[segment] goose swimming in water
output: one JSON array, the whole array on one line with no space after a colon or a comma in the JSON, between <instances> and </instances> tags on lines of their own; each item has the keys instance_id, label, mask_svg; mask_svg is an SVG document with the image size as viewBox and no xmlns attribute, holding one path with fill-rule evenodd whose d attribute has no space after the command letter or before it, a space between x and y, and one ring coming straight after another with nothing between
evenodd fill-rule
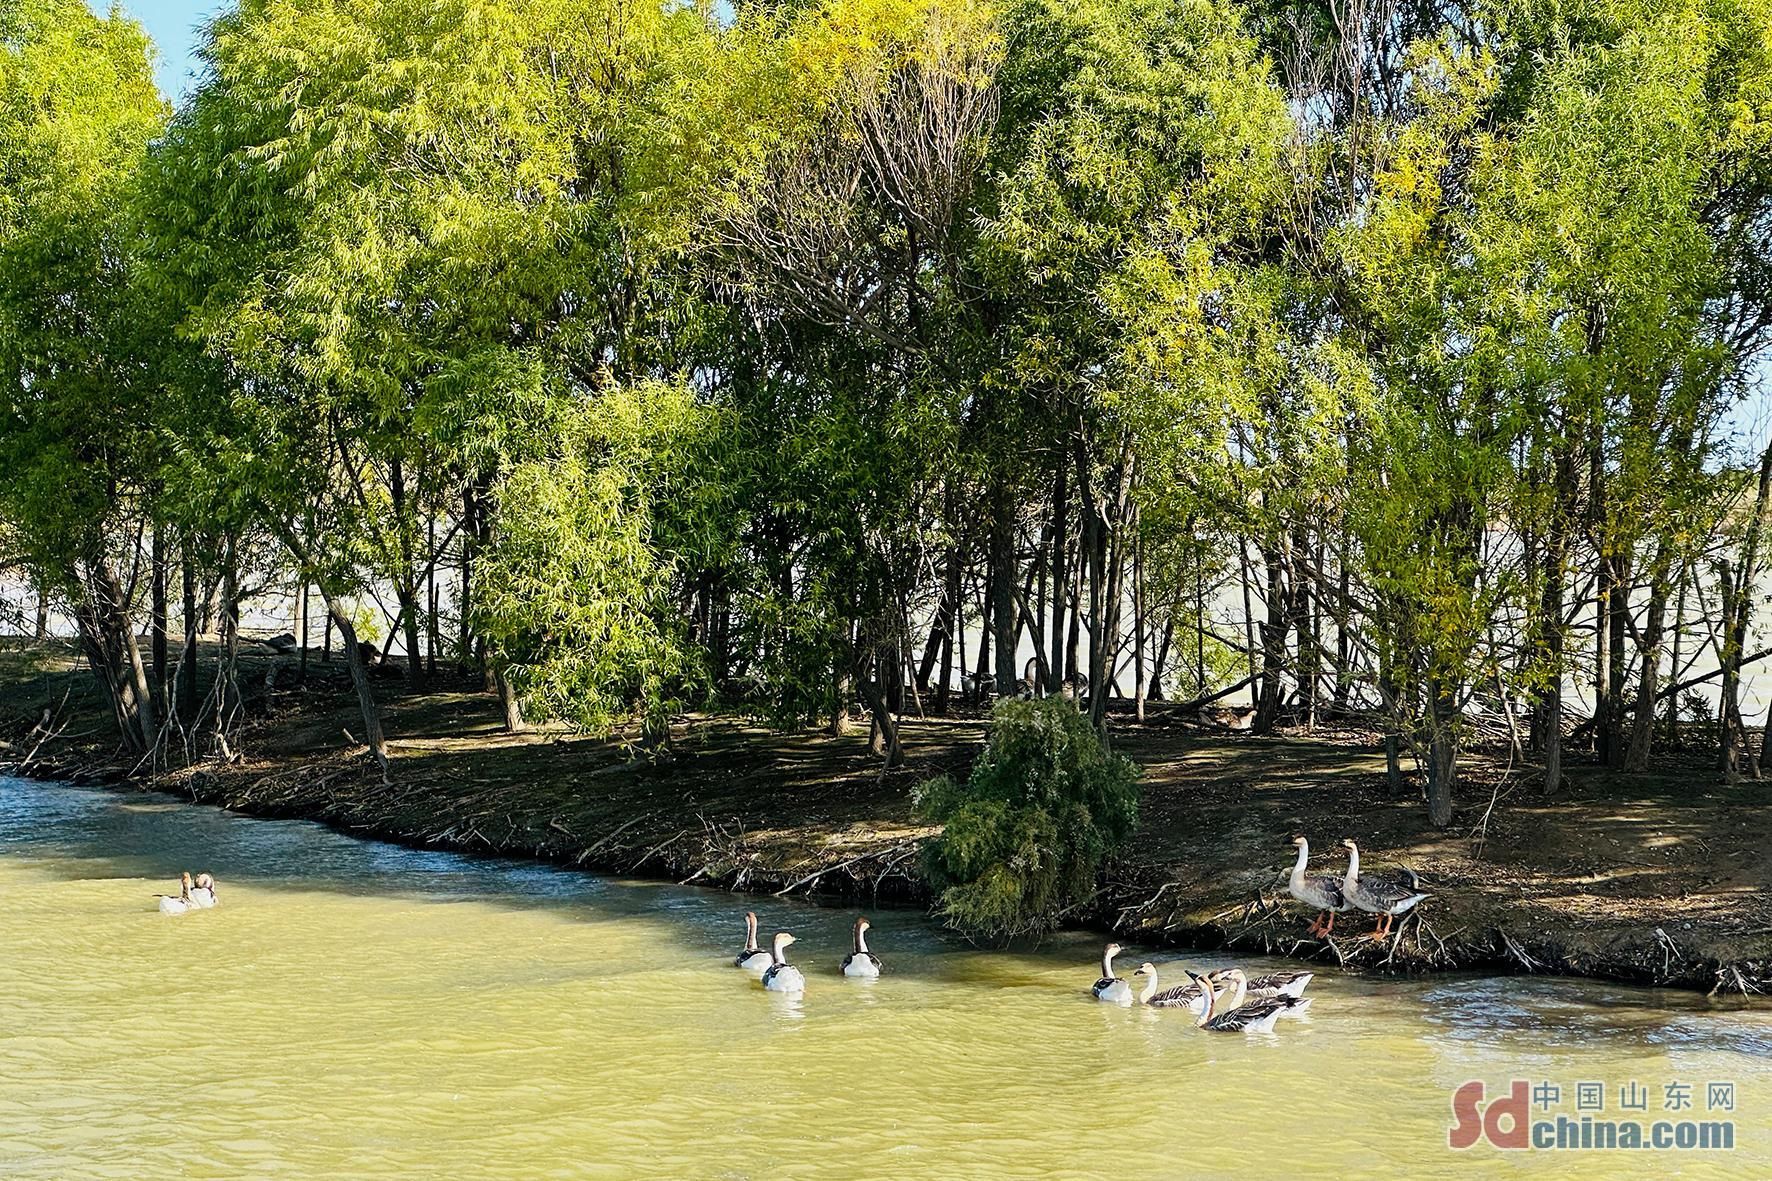
<instances>
[{"instance_id":1,"label":"goose swimming in water","mask_svg":"<svg viewBox=\"0 0 1772 1181\"><path fill-rule=\"evenodd\" d=\"M177 896L157 895L159 913L171 915L182 915L197 907L192 898L192 877L187 871L180 874L180 892Z\"/></svg>"},{"instance_id":2,"label":"goose swimming in water","mask_svg":"<svg viewBox=\"0 0 1772 1181\"><path fill-rule=\"evenodd\" d=\"M853 947L852 953L845 957L841 966L842 973L846 976L860 978L878 978L883 966L881 960L867 949L865 934L872 924L866 917L860 917L855 922L852 935Z\"/></svg>"},{"instance_id":3,"label":"goose swimming in water","mask_svg":"<svg viewBox=\"0 0 1772 1181\"><path fill-rule=\"evenodd\" d=\"M1205 1002L1204 992L1198 984L1177 985L1159 992L1158 975L1154 964L1142 963L1136 974L1144 977L1145 983L1137 998L1139 1004L1154 1007L1182 1007L1198 1014Z\"/></svg>"},{"instance_id":4,"label":"goose swimming in water","mask_svg":"<svg viewBox=\"0 0 1772 1181\"><path fill-rule=\"evenodd\" d=\"M1296 970L1287 971L1283 970L1247 980L1246 991L1249 996L1256 998L1275 995L1284 995L1299 998L1314 978L1314 973L1310 971ZM1229 970L1221 970L1211 974L1217 979L1225 979Z\"/></svg>"},{"instance_id":5,"label":"goose swimming in water","mask_svg":"<svg viewBox=\"0 0 1772 1181\"><path fill-rule=\"evenodd\" d=\"M201 872L196 877L191 893L192 904L199 909L211 908L217 905L218 900L213 876L207 872Z\"/></svg>"},{"instance_id":6,"label":"goose swimming in water","mask_svg":"<svg viewBox=\"0 0 1772 1181\"><path fill-rule=\"evenodd\" d=\"M786 932L778 932L773 939L771 962L761 978L762 985L767 990L788 993L804 992L805 978L801 970L786 962L785 949L795 941L795 936Z\"/></svg>"},{"instance_id":7,"label":"goose swimming in water","mask_svg":"<svg viewBox=\"0 0 1772 1181\"><path fill-rule=\"evenodd\" d=\"M1227 1013L1250 1005L1267 1001L1279 1001L1282 1005L1279 1016L1301 1016L1309 1010L1313 1000L1269 986L1257 988L1240 969L1232 968L1209 973L1215 983L1221 981L1229 985L1230 997L1221 1007L1221 1012ZM1275 974L1261 980L1270 980L1285 974ZM1311 974L1303 973L1307 984ZM1303 988L1294 982L1295 987Z\"/></svg>"},{"instance_id":8,"label":"goose swimming in water","mask_svg":"<svg viewBox=\"0 0 1772 1181\"><path fill-rule=\"evenodd\" d=\"M1342 881L1330 875L1313 875L1305 873L1309 857L1309 841L1301 834L1291 842L1298 848L1297 859L1288 879L1288 892L1295 898L1320 912L1312 922L1309 931L1313 936L1326 937L1333 929L1335 915L1349 908L1343 889Z\"/></svg>"},{"instance_id":9,"label":"goose swimming in water","mask_svg":"<svg viewBox=\"0 0 1772 1181\"><path fill-rule=\"evenodd\" d=\"M1239 969L1230 969L1223 974L1231 983L1230 1003L1220 1006L1212 978L1188 973L1206 991L1206 1004L1195 1026L1213 1032L1271 1032L1277 1019L1288 1010L1301 1010L1311 1002L1287 996L1276 996L1240 1004L1247 983Z\"/></svg>"},{"instance_id":10,"label":"goose swimming in water","mask_svg":"<svg viewBox=\"0 0 1772 1181\"><path fill-rule=\"evenodd\" d=\"M1118 943L1110 943L1105 949L1102 961L1102 977L1092 986L1092 993L1096 999L1102 1002L1123 1005L1130 1005L1134 999L1129 982L1113 974L1112 960L1123 950Z\"/></svg>"},{"instance_id":11,"label":"goose swimming in water","mask_svg":"<svg viewBox=\"0 0 1772 1181\"><path fill-rule=\"evenodd\" d=\"M1349 852L1349 863L1343 886L1344 895L1352 906L1364 911L1382 916L1371 935L1371 939L1382 940L1388 936L1395 917L1408 911L1430 896L1419 890L1419 881L1413 869L1403 869L1396 880L1369 875L1362 877L1359 873L1359 852L1355 842L1349 839L1342 842Z\"/></svg>"},{"instance_id":12,"label":"goose swimming in water","mask_svg":"<svg viewBox=\"0 0 1772 1181\"><path fill-rule=\"evenodd\" d=\"M757 944L758 919L754 912L747 912L745 916L746 930L746 937L744 946L734 959L735 966L761 977L773 962L770 953L759 948Z\"/></svg>"}]
</instances>

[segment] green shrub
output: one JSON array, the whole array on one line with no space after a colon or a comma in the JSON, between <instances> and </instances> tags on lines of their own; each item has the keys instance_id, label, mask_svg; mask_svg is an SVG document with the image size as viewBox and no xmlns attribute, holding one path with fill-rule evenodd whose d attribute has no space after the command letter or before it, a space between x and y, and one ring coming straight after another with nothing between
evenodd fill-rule
<instances>
[{"instance_id":1,"label":"green shrub","mask_svg":"<svg viewBox=\"0 0 1772 1181\"><path fill-rule=\"evenodd\" d=\"M1037 701L1007 700L996 706L987 745L963 785L943 776L919 787L916 802L919 815L946 828L923 848L922 869L935 894L939 913L953 926L973 936L1005 937L1053 928L1062 910L1092 889L1102 860L1131 834L1137 823L1138 767L1125 757L1109 754L1097 732L1070 702L1057 697Z\"/></svg>"}]
</instances>

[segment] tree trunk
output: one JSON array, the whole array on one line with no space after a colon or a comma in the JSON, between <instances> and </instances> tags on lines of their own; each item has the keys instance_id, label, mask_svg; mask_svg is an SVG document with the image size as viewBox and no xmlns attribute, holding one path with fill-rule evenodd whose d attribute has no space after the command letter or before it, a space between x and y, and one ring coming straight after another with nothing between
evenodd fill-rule
<instances>
[{"instance_id":1,"label":"tree trunk","mask_svg":"<svg viewBox=\"0 0 1772 1181\"><path fill-rule=\"evenodd\" d=\"M168 598L168 563L165 525L156 522L152 535L151 567L150 624L152 687L152 696L163 715L169 707Z\"/></svg>"},{"instance_id":2,"label":"tree trunk","mask_svg":"<svg viewBox=\"0 0 1772 1181\"><path fill-rule=\"evenodd\" d=\"M980 700L986 700L990 696L985 687L992 677L992 651L994 634L993 619L993 606L995 598L992 573L988 563L981 598L981 612L980 619L981 631L978 653L973 672L976 695Z\"/></svg>"},{"instance_id":3,"label":"tree trunk","mask_svg":"<svg viewBox=\"0 0 1772 1181\"><path fill-rule=\"evenodd\" d=\"M871 718L870 751L884 757L887 768L899 767L904 761L904 754L900 739L899 726L891 706L888 690L881 682L880 675L887 666L888 658L896 667L898 651L894 648L876 650L871 676L865 673L857 679L860 694L869 709Z\"/></svg>"},{"instance_id":4,"label":"tree trunk","mask_svg":"<svg viewBox=\"0 0 1772 1181\"><path fill-rule=\"evenodd\" d=\"M1297 681L1299 708L1307 730L1314 729L1316 720L1317 694L1321 662L1315 596L1312 589L1312 581L1305 568L1313 552L1309 528L1302 524L1295 528L1291 549L1295 557L1291 590L1292 626L1298 638L1298 664Z\"/></svg>"},{"instance_id":5,"label":"tree trunk","mask_svg":"<svg viewBox=\"0 0 1772 1181\"><path fill-rule=\"evenodd\" d=\"M1685 620L1685 610L1689 573L1686 562L1682 561L1679 573L1671 647L1670 666L1673 676L1677 678L1681 672L1682 642ZM1664 717L1664 746L1670 750L1679 750L1682 744L1679 726L1679 700L1677 692L1667 695L1668 703Z\"/></svg>"},{"instance_id":6,"label":"tree trunk","mask_svg":"<svg viewBox=\"0 0 1772 1181\"><path fill-rule=\"evenodd\" d=\"M955 636L961 603L961 567L958 551L954 552L947 574L947 582L942 601L942 611L939 623L941 630L941 640L939 652L939 681L934 690L932 708L938 716L946 716L949 709L955 647Z\"/></svg>"},{"instance_id":7,"label":"tree trunk","mask_svg":"<svg viewBox=\"0 0 1772 1181\"><path fill-rule=\"evenodd\" d=\"M475 486L473 480L463 483L463 512L460 533L460 577L457 608L459 628L457 658L464 672L471 667L472 659L471 602L473 553L477 527Z\"/></svg>"},{"instance_id":8,"label":"tree trunk","mask_svg":"<svg viewBox=\"0 0 1772 1181\"><path fill-rule=\"evenodd\" d=\"M338 630L341 645L355 690L365 733L364 740L385 781L389 778L390 759L377 704L374 697L367 664L364 660L353 623L342 602L322 583L320 587L331 620Z\"/></svg>"},{"instance_id":9,"label":"tree trunk","mask_svg":"<svg viewBox=\"0 0 1772 1181\"><path fill-rule=\"evenodd\" d=\"M308 672L311 608L310 587L304 580L297 595L300 615L300 625L298 633L299 667L298 675L301 682L305 684Z\"/></svg>"},{"instance_id":10,"label":"tree trunk","mask_svg":"<svg viewBox=\"0 0 1772 1181\"><path fill-rule=\"evenodd\" d=\"M181 559L181 575L183 640L176 689L178 713L186 724L194 722L198 709L197 676L198 650L197 580L194 560L189 553L189 543L187 539Z\"/></svg>"},{"instance_id":11,"label":"tree trunk","mask_svg":"<svg viewBox=\"0 0 1772 1181\"><path fill-rule=\"evenodd\" d=\"M1293 618L1287 551L1284 538L1279 538L1261 552L1267 583L1265 618L1260 622L1261 668L1260 690L1253 728L1256 733L1270 733L1277 721L1284 699L1282 676L1287 640Z\"/></svg>"},{"instance_id":12,"label":"tree trunk","mask_svg":"<svg viewBox=\"0 0 1772 1181\"><path fill-rule=\"evenodd\" d=\"M49 595L41 581L37 587L37 595L34 625L34 637L37 642L41 643L47 640L49 632Z\"/></svg>"},{"instance_id":13,"label":"tree trunk","mask_svg":"<svg viewBox=\"0 0 1772 1181\"><path fill-rule=\"evenodd\" d=\"M848 733L849 680L848 661L840 656L833 661L831 687L830 715L827 732L831 737L841 737Z\"/></svg>"},{"instance_id":14,"label":"tree trunk","mask_svg":"<svg viewBox=\"0 0 1772 1181\"><path fill-rule=\"evenodd\" d=\"M1666 609L1670 592L1669 575L1672 563L1672 543L1665 537L1658 543L1655 556L1651 561L1650 597L1642 640L1636 703L1629 742L1624 761L1624 770L1640 772L1648 769L1656 720L1655 707L1662 645L1665 633Z\"/></svg>"},{"instance_id":15,"label":"tree trunk","mask_svg":"<svg viewBox=\"0 0 1772 1181\"><path fill-rule=\"evenodd\" d=\"M224 758L231 762L235 756L228 738L239 712L241 700L237 677L238 631L239 614L237 556L231 539L224 548L218 620L220 630L215 691L216 703L215 729L217 744Z\"/></svg>"},{"instance_id":16,"label":"tree trunk","mask_svg":"<svg viewBox=\"0 0 1772 1181\"><path fill-rule=\"evenodd\" d=\"M1456 704L1451 687L1430 676L1428 681L1429 725L1428 807L1430 823L1442 829L1450 825L1456 784L1458 747Z\"/></svg>"},{"instance_id":17,"label":"tree trunk","mask_svg":"<svg viewBox=\"0 0 1772 1181\"><path fill-rule=\"evenodd\" d=\"M1166 688L1164 680L1164 673L1171 649L1174 632L1174 609L1166 611L1163 633L1155 654L1155 658L1151 668L1147 695L1150 700L1159 701L1166 701Z\"/></svg>"},{"instance_id":18,"label":"tree trunk","mask_svg":"<svg viewBox=\"0 0 1772 1181\"><path fill-rule=\"evenodd\" d=\"M1350 645L1351 598L1349 550L1351 546L1351 532L1345 527L1342 532L1338 563L1337 598L1334 619L1336 630L1335 677L1332 704L1337 715L1345 715L1350 703L1352 662Z\"/></svg>"},{"instance_id":19,"label":"tree trunk","mask_svg":"<svg viewBox=\"0 0 1772 1181\"><path fill-rule=\"evenodd\" d=\"M141 732L143 751L152 751L159 736L152 693L136 634L136 629L129 617L127 598L120 582L108 563L99 564L100 577L105 581L107 595L115 607L118 631L122 639L127 662L127 669L136 702L136 713Z\"/></svg>"},{"instance_id":20,"label":"tree trunk","mask_svg":"<svg viewBox=\"0 0 1772 1181\"><path fill-rule=\"evenodd\" d=\"M148 680L128 614L125 593L115 573L102 557L87 563L79 599L75 604L75 621L88 661L104 686L125 748L136 755L152 751L157 735Z\"/></svg>"},{"instance_id":21,"label":"tree trunk","mask_svg":"<svg viewBox=\"0 0 1772 1181\"><path fill-rule=\"evenodd\" d=\"M1051 563L1052 621L1050 636L1051 650L1047 687L1050 692L1059 693L1066 676L1064 649L1066 630L1066 609L1070 583L1066 562L1069 542L1068 523L1067 466L1059 463L1053 496L1053 539Z\"/></svg>"},{"instance_id":22,"label":"tree trunk","mask_svg":"<svg viewBox=\"0 0 1772 1181\"><path fill-rule=\"evenodd\" d=\"M1606 672L1610 709L1607 719L1609 731L1605 745L1609 753L1608 765L1615 768L1623 767L1627 754L1624 726L1624 699L1627 626L1632 567L1629 554L1616 555L1610 564L1614 572L1608 600L1609 613L1607 623L1609 634L1607 649L1608 661Z\"/></svg>"},{"instance_id":23,"label":"tree trunk","mask_svg":"<svg viewBox=\"0 0 1772 1181\"><path fill-rule=\"evenodd\" d=\"M945 565L941 593L915 677L919 692L927 693L930 689L930 679L940 658L953 613L953 599L957 596L959 584L958 575L961 559L958 547L949 548Z\"/></svg>"},{"instance_id":24,"label":"tree trunk","mask_svg":"<svg viewBox=\"0 0 1772 1181\"><path fill-rule=\"evenodd\" d=\"M435 677L437 651L440 645L439 618L439 593L436 575L439 558L436 539L436 519L434 514L427 514L427 547L426 580L427 611L426 618L426 677L431 680Z\"/></svg>"},{"instance_id":25,"label":"tree trunk","mask_svg":"<svg viewBox=\"0 0 1772 1181\"><path fill-rule=\"evenodd\" d=\"M1012 488L1006 479L999 478L993 487L990 525L991 611L995 642L994 663L997 694L1008 695L1015 691L1016 643L1019 621L1015 603L1015 591L1018 579L1015 546L1015 505Z\"/></svg>"},{"instance_id":26,"label":"tree trunk","mask_svg":"<svg viewBox=\"0 0 1772 1181\"><path fill-rule=\"evenodd\" d=\"M406 491L403 463L396 459L389 463L389 486L391 507L397 539L396 546L400 567L398 577L394 579L396 598L399 605L406 659L408 685L415 690L423 687L425 676L419 637L420 629L417 579L407 525L409 503ZM387 648L393 647L391 635Z\"/></svg>"},{"instance_id":27,"label":"tree trunk","mask_svg":"<svg viewBox=\"0 0 1772 1181\"><path fill-rule=\"evenodd\" d=\"M529 729L522 712L521 701L504 669L502 663L495 662L493 666L493 674L496 690L500 700L506 733L515 734L524 733Z\"/></svg>"}]
</instances>

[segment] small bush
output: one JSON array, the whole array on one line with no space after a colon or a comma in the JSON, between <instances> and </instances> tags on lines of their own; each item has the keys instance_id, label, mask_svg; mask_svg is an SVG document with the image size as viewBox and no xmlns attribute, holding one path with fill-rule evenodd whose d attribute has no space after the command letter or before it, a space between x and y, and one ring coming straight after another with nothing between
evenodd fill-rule
<instances>
[{"instance_id":1,"label":"small bush","mask_svg":"<svg viewBox=\"0 0 1772 1181\"><path fill-rule=\"evenodd\" d=\"M1037 701L1005 700L996 707L988 742L964 784L943 776L920 786L915 804L922 817L945 826L943 833L924 847L921 866L936 895L938 912L954 927L974 936L1004 937L1050 929L1066 906L1092 889L1101 863L1137 826L1138 767L1127 758L1109 753L1095 730L1071 703L1056 697Z\"/></svg>"}]
</instances>

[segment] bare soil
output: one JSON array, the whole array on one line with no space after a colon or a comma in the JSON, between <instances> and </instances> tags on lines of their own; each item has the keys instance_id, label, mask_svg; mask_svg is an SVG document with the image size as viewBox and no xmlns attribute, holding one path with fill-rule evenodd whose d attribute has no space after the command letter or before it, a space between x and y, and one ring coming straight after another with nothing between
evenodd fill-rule
<instances>
[{"instance_id":1,"label":"bare soil","mask_svg":"<svg viewBox=\"0 0 1772 1181\"><path fill-rule=\"evenodd\" d=\"M1481 968L1588 975L1739 994L1772 985L1772 783L1720 784L1704 752L1665 755L1656 773L1633 776L1576 765L1554 799L1492 754L1471 754L1452 826L1430 829L1415 778L1391 793L1377 735L1355 728L1260 737L1206 728L1156 709L1148 723L1114 717L1114 744L1145 768L1140 831L1107 869L1099 890L1068 917L1077 924L1176 945L1240 947L1377 970ZM747 719L693 715L678 720L667 752L564 732L502 733L496 698L461 682L413 695L391 674L378 683L395 760L385 785L351 734L358 724L342 666L311 658L306 683L297 680L295 659L251 652L243 660L250 719L235 745L241 756L151 778L119 758L109 715L67 649L0 649L0 771L164 790L255 815L308 817L353 832L429 847L545 858L598 871L651 876L737 889L928 902L916 865L917 844L935 831L913 815L914 786L937 773L964 774L984 737L979 716L905 722L906 766L886 774L868 750L865 724L840 738L813 731L782 733ZM1283 890L1295 833L1311 838L1315 872L1344 869L1343 837L1359 841L1363 868L1414 867L1433 896L1378 943L1366 915L1342 915L1332 940L1308 936L1309 916ZM47 708L60 732L42 744L39 724Z\"/></svg>"}]
</instances>

